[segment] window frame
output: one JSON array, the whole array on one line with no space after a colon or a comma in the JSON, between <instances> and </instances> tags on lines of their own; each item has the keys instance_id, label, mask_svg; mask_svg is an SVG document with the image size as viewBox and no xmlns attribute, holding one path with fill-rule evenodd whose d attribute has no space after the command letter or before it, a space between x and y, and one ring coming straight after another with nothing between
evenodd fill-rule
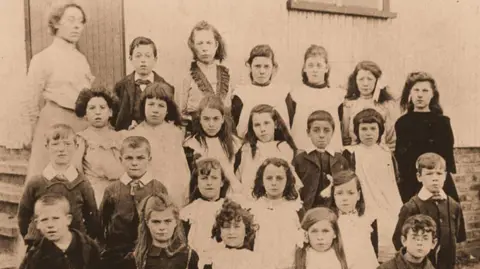
<instances>
[{"instance_id":1,"label":"window frame","mask_svg":"<svg viewBox=\"0 0 480 269\"><path fill-rule=\"evenodd\" d=\"M291 11L307 11L314 12L335 14L339 15L356 16L374 18L387 20L388 19L392 19L397 17L397 13L391 12L390 9L390 0L383 0L383 10L379 10L372 8L357 6L338 6L334 4L323 3L319 2L314 2L310 0L287 0L287 9Z\"/></svg>"}]
</instances>

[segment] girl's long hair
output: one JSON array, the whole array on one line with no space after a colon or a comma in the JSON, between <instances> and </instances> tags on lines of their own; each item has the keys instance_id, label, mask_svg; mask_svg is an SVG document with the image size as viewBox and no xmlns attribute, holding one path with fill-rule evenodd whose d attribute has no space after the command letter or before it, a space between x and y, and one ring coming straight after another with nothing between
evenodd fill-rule
<instances>
[{"instance_id":1,"label":"girl's long hair","mask_svg":"<svg viewBox=\"0 0 480 269\"><path fill-rule=\"evenodd\" d=\"M187 42L189 47L192 52L194 60L198 60L198 58L195 51L194 44L194 40L195 32L197 31L208 30L213 32L214 38L218 43L218 46L214 56L214 59L219 60L220 64L223 60L225 60L227 56L225 43L219 31L211 24L206 21L200 21L195 25L191 31L190 35Z\"/></svg>"},{"instance_id":2,"label":"girl's long hair","mask_svg":"<svg viewBox=\"0 0 480 269\"><path fill-rule=\"evenodd\" d=\"M338 218L336 214L331 210L324 207L320 207L309 210L304 217L302 221L302 228L308 233L308 228L317 222L323 220L328 220L332 227L336 236L332 243L332 247L335 252L342 269L348 269L341 233L338 224ZM304 243L303 247L296 249L295 256L295 269L306 269L306 258L307 250L310 246L309 243ZM316 215L320 211L321 216ZM309 226L304 225L309 222Z\"/></svg>"},{"instance_id":3,"label":"girl's long hair","mask_svg":"<svg viewBox=\"0 0 480 269\"><path fill-rule=\"evenodd\" d=\"M153 211L158 211L162 212L166 210L171 209L173 213L174 217L177 222L174 232L169 245L166 249L168 254L173 255L187 247L187 240L182 226L180 222L178 207L171 201L169 197L162 194L155 194L146 197L141 202L139 207L140 209L140 215L139 213L140 223L138 229L138 237L134 253L136 266L140 269L143 269L153 240L147 225L150 216Z\"/></svg>"},{"instance_id":4,"label":"girl's long hair","mask_svg":"<svg viewBox=\"0 0 480 269\"><path fill-rule=\"evenodd\" d=\"M227 115L223 102L219 97L211 95L213 96L207 96L202 99L199 105L198 113L194 116L193 123L193 137L203 146L207 148L207 145L205 137L207 136L201 125L200 121L202 112L207 108L218 110L224 118L224 122L220 130L217 135L223 149L230 161L234 160L235 154L232 129L230 120L229 119L229 115Z\"/></svg>"},{"instance_id":5,"label":"girl's long hair","mask_svg":"<svg viewBox=\"0 0 480 269\"><path fill-rule=\"evenodd\" d=\"M430 111L436 114L443 115L443 110L440 105L440 101L439 92L435 81L433 77L429 74L425 72L411 72L407 77L402 93L400 104L403 112L407 111L411 113L414 109L414 105L410 99L410 94L413 87L416 83L421 82L429 82L433 91L433 96L431 100L429 105Z\"/></svg>"},{"instance_id":6,"label":"girl's long hair","mask_svg":"<svg viewBox=\"0 0 480 269\"><path fill-rule=\"evenodd\" d=\"M278 158L267 158L257 170L256 177L254 183L254 187L252 192L252 196L257 199L262 197L266 195L266 190L263 181L264 174L265 170L268 165L273 165L277 167L282 167L285 169L286 177L286 183L283 195L285 199L290 201L298 199L298 193L295 187L295 177L292 171L288 162L282 159Z\"/></svg>"},{"instance_id":7,"label":"girl's long hair","mask_svg":"<svg viewBox=\"0 0 480 269\"><path fill-rule=\"evenodd\" d=\"M252 158L254 158L257 150L257 143L258 139L255 134L253 127L253 123L252 119L254 114L269 113L273 121L275 126L274 137L274 141L279 141L278 145L282 142L286 142L290 147L294 153L298 150L289 131L284 121L280 115L272 106L265 104L261 104L254 107L251 112L249 117L247 129L244 140L244 144L249 144L251 148L252 154Z\"/></svg>"},{"instance_id":8,"label":"girl's long hair","mask_svg":"<svg viewBox=\"0 0 480 269\"><path fill-rule=\"evenodd\" d=\"M323 58L329 70L325 73L324 77L324 81L328 87L329 86L331 85L329 83L330 67L328 59L328 55L327 50L323 47L318 45L312 44L306 51L304 55L304 61L301 74L302 76L302 80L304 84L308 84L308 77L304 70L306 61L308 58L313 57L319 56Z\"/></svg>"},{"instance_id":9,"label":"girl's long hair","mask_svg":"<svg viewBox=\"0 0 480 269\"><path fill-rule=\"evenodd\" d=\"M360 61L356 66L353 72L349 77L348 82L347 93L345 97L348 100L357 100L360 96L360 92L357 85L356 78L360 70L364 70L369 71L373 74L376 80L374 90L380 90L379 98L377 103L383 104L384 102L394 100L391 94L388 92L387 87L380 89L376 89L376 85L379 79L382 75L382 72L379 66L375 62L369 61Z\"/></svg>"},{"instance_id":10,"label":"girl's long hair","mask_svg":"<svg viewBox=\"0 0 480 269\"><path fill-rule=\"evenodd\" d=\"M167 105L167 113L165 117L165 121L170 122L177 126L181 126L181 118L180 113L177 106L175 102L172 98L167 92L169 91L173 92L173 88L169 85L165 83L161 82L155 82L148 85L142 93L140 99L140 113L142 118L146 120L145 112L146 100L154 98L155 99L159 99L165 101Z\"/></svg>"},{"instance_id":11,"label":"girl's long hair","mask_svg":"<svg viewBox=\"0 0 480 269\"><path fill-rule=\"evenodd\" d=\"M190 203L202 197L202 196L198 188L198 181L200 176L207 176L211 174L212 169L221 169L221 178L223 185L220 190L220 198L225 198L228 190L230 186L230 182L226 176L223 170L219 161L215 159L211 158L207 158L198 161L195 166L194 170L193 170L191 179L189 187L190 191Z\"/></svg>"}]
</instances>

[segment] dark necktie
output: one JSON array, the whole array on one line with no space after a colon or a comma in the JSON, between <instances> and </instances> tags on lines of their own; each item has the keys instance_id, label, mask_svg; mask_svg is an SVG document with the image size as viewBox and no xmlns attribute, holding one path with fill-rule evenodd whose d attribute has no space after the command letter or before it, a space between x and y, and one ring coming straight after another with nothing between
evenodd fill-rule
<instances>
[{"instance_id":1,"label":"dark necktie","mask_svg":"<svg viewBox=\"0 0 480 269\"><path fill-rule=\"evenodd\" d=\"M68 181L67 177L63 174L59 174L55 177L60 181L63 181L67 182Z\"/></svg>"},{"instance_id":2,"label":"dark necktie","mask_svg":"<svg viewBox=\"0 0 480 269\"><path fill-rule=\"evenodd\" d=\"M130 193L133 197L134 196L137 190L141 188L142 188L142 182L141 184L140 180L133 180L130 184Z\"/></svg>"},{"instance_id":3,"label":"dark necktie","mask_svg":"<svg viewBox=\"0 0 480 269\"><path fill-rule=\"evenodd\" d=\"M436 202L438 202L442 200L443 200L443 198L441 194L439 193L432 193L432 197L430 199Z\"/></svg>"},{"instance_id":4,"label":"dark necktie","mask_svg":"<svg viewBox=\"0 0 480 269\"><path fill-rule=\"evenodd\" d=\"M134 82L136 82L136 84L140 86L141 85L147 85L151 84L150 80L138 79Z\"/></svg>"}]
</instances>

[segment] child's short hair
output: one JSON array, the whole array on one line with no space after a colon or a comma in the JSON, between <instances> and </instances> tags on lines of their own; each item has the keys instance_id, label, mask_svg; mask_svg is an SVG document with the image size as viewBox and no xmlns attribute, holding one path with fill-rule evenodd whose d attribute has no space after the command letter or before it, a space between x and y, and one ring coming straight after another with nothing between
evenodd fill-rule
<instances>
[{"instance_id":1,"label":"child's short hair","mask_svg":"<svg viewBox=\"0 0 480 269\"><path fill-rule=\"evenodd\" d=\"M151 147L149 141L145 137L141 136L129 136L123 140L120 151L121 155L123 155L125 150L125 149L129 148L130 149L135 149L144 147L146 150L149 156L151 155Z\"/></svg>"},{"instance_id":2,"label":"child's short hair","mask_svg":"<svg viewBox=\"0 0 480 269\"><path fill-rule=\"evenodd\" d=\"M82 24L85 24L87 20L85 11L84 10L80 5L73 3L69 3L67 4L59 5L54 7L51 11L48 18L48 23L49 31L51 35L55 36L57 32L56 26L63 16L66 10L71 7L76 8L82 13L83 17Z\"/></svg>"},{"instance_id":3,"label":"child's short hair","mask_svg":"<svg viewBox=\"0 0 480 269\"><path fill-rule=\"evenodd\" d=\"M200 21L195 25L190 34L188 41L188 45L193 54L194 58L194 60L198 60L194 47L194 35L196 31L206 30L210 30L213 32L214 38L218 43L217 51L216 52L214 56L214 59L218 60L221 62L226 59L227 55L226 51L226 47L223 39L218 30L212 25L205 21Z\"/></svg>"},{"instance_id":4,"label":"child's short hair","mask_svg":"<svg viewBox=\"0 0 480 269\"><path fill-rule=\"evenodd\" d=\"M66 124L60 123L52 125L45 134L46 144L47 146L51 141L55 141L72 137L75 143L77 142L76 135L76 134L72 127Z\"/></svg>"},{"instance_id":5,"label":"child's short hair","mask_svg":"<svg viewBox=\"0 0 480 269\"><path fill-rule=\"evenodd\" d=\"M402 236L407 237L408 233L411 229L413 233L417 233L421 231L425 233L432 233L432 238L435 239L436 235L437 227L435 222L430 216L421 214L417 214L417 215L410 216L404 223L402 227L401 234Z\"/></svg>"},{"instance_id":6,"label":"child's short hair","mask_svg":"<svg viewBox=\"0 0 480 269\"><path fill-rule=\"evenodd\" d=\"M272 61L273 66L276 68L278 67L278 63L275 60L275 56L273 51L271 47L267 44L259 44L261 45L257 45L251 50L250 55L247 61L246 62L247 65L251 66L252 63L255 57L263 57L270 58Z\"/></svg>"},{"instance_id":7,"label":"child's short hair","mask_svg":"<svg viewBox=\"0 0 480 269\"><path fill-rule=\"evenodd\" d=\"M360 124L365 123L376 123L378 124L379 132L379 136L376 142L379 143L381 140L382 135L384 134L385 128L385 121L380 113L374 109L370 108L367 108L356 114L354 118L353 117L354 133L356 136L358 141L356 142L360 142L359 129Z\"/></svg>"},{"instance_id":8,"label":"child's short hair","mask_svg":"<svg viewBox=\"0 0 480 269\"><path fill-rule=\"evenodd\" d=\"M433 152L429 152L421 155L417 158L416 164L416 168L418 173L421 174L423 168L424 169L436 169L434 168L442 169L446 170L446 162L444 158L438 154Z\"/></svg>"},{"instance_id":9,"label":"child's short hair","mask_svg":"<svg viewBox=\"0 0 480 269\"><path fill-rule=\"evenodd\" d=\"M295 186L295 177L290 166L288 162L280 158L274 158L267 158L260 166L257 171L253 189L252 194L253 197L258 198L262 197L266 195L266 190L263 181L264 174L265 170L268 165L273 165L277 167L282 167L285 169L286 177L286 183L285 188L283 193L283 197L287 200L296 200L298 197L298 193Z\"/></svg>"},{"instance_id":10,"label":"child's short hair","mask_svg":"<svg viewBox=\"0 0 480 269\"><path fill-rule=\"evenodd\" d=\"M132 56L135 49L136 48L141 45L150 45L152 48L155 59L157 56L157 49L155 43L149 38L141 36L138 37L136 37L131 43L129 49L129 54L130 58Z\"/></svg>"},{"instance_id":11,"label":"child's short hair","mask_svg":"<svg viewBox=\"0 0 480 269\"><path fill-rule=\"evenodd\" d=\"M222 242L221 233L221 228L226 224L233 222L238 222L242 221L245 226L245 232L244 247L253 251L255 236L256 232L258 228L258 225L254 223L254 216L249 211L245 209L239 204L230 199L226 199L224 202L220 211L216 216L214 225L212 229L212 238L218 242Z\"/></svg>"},{"instance_id":12,"label":"child's short hair","mask_svg":"<svg viewBox=\"0 0 480 269\"><path fill-rule=\"evenodd\" d=\"M106 102L108 106L112 111L113 119L118 111L120 101L116 95L112 92L103 87L97 87L99 88L83 89L80 93L75 104L75 113L77 117L85 117L88 103L92 98L98 97L103 98Z\"/></svg>"},{"instance_id":13,"label":"child's short hair","mask_svg":"<svg viewBox=\"0 0 480 269\"><path fill-rule=\"evenodd\" d=\"M172 98L167 92L173 92L173 87L163 82L155 82L148 85L142 93L140 100L140 113L142 118L146 119L145 110L146 100L150 98L160 99L166 102L167 106L167 114L165 118L165 121L174 123L177 127L181 125L181 118L180 113L177 106L175 102Z\"/></svg>"},{"instance_id":14,"label":"child's short hair","mask_svg":"<svg viewBox=\"0 0 480 269\"><path fill-rule=\"evenodd\" d=\"M328 55L327 50L323 47L318 45L312 44L306 51L304 55L304 65L302 69L302 79L303 83L308 83L308 78L306 74L303 69L304 69L306 60L311 57L319 56L325 59L325 63L329 66ZM327 72L326 72L324 76L324 80L327 86L329 85L329 81L330 67Z\"/></svg>"},{"instance_id":15,"label":"child's short hair","mask_svg":"<svg viewBox=\"0 0 480 269\"><path fill-rule=\"evenodd\" d=\"M333 210L338 213L338 208L335 201L334 197L334 193L337 186L347 183L352 180L355 180L356 184L357 191L359 191L360 195L360 199L356 202L355 208L359 216L364 215L365 211L365 202L362 189L361 188L361 184L359 179L357 175L353 171L349 170L344 170L333 174L332 176L333 178L332 191L331 189L332 196L330 200L330 205L329 207Z\"/></svg>"},{"instance_id":16,"label":"child's short hair","mask_svg":"<svg viewBox=\"0 0 480 269\"><path fill-rule=\"evenodd\" d=\"M67 198L64 196L60 194L56 193L47 193L36 200L34 207L34 211L35 217L36 218L40 207L45 206L50 206L57 205L63 209L66 215L67 214L71 214L70 210L71 210L70 204Z\"/></svg>"},{"instance_id":17,"label":"child's short hair","mask_svg":"<svg viewBox=\"0 0 480 269\"><path fill-rule=\"evenodd\" d=\"M312 112L307 119L307 130L310 131L311 126L313 122L318 121L325 121L329 123L332 127L332 130L335 130L335 124L334 120L332 116L329 112L322 110L319 110Z\"/></svg>"},{"instance_id":18,"label":"child's short hair","mask_svg":"<svg viewBox=\"0 0 480 269\"><path fill-rule=\"evenodd\" d=\"M217 159L211 158L200 159L196 164L192 173L192 177L190 183L190 203L197 199L202 197L200 192L198 188L198 178L201 176L209 176L213 168L214 169L220 169L221 173L221 178L223 185L220 190L220 198L225 198L228 190L230 186L230 182L226 176L222 167L220 163Z\"/></svg>"},{"instance_id":19,"label":"child's short hair","mask_svg":"<svg viewBox=\"0 0 480 269\"><path fill-rule=\"evenodd\" d=\"M443 110L439 102L439 93L436 82L432 75L426 72L411 72L407 77L401 96L400 105L403 111L413 111L414 107L410 97L411 91L414 85L419 82L429 82L433 91L433 96L430 102L429 107L432 112L438 114L443 115Z\"/></svg>"}]
</instances>

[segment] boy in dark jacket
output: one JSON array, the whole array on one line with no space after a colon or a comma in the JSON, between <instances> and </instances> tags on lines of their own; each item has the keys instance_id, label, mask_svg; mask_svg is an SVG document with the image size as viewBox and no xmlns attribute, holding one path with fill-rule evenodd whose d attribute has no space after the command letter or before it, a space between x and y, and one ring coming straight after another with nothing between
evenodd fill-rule
<instances>
[{"instance_id":1,"label":"boy in dark jacket","mask_svg":"<svg viewBox=\"0 0 480 269\"><path fill-rule=\"evenodd\" d=\"M51 193L43 196L36 201L34 210L36 226L43 237L35 242L28 252L19 268L22 269L42 269L46 268L51 269L99 269L100 253L98 246L93 240L79 231L74 229L68 229L72 219L70 212L70 205L67 199L62 195Z\"/></svg>"},{"instance_id":2,"label":"boy in dark jacket","mask_svg":"<svg viewBox=\"0 0 480 269\"><path fill-rule=\"evenodd\" d=\"M463 216L460 204L451 197L447 196L443 190L443 186L446 178L446 162L441 156L435 153L424 153L418 158L416 163L417 171L417 177L423 186L419 193L413 197L401 208L396 228L393 237L393 242L398 251L402 245L401 236L402 226L407 218L413 215L422 214L430 216L436 223L438 238L438 244L435 249L428 256L433 265L438 269L453 269L455 265L456 255L456 243L462 242L467 239L459 233L461 223L463 223Z\"/></svg>"},{"instance_id":3,"label":"boy in dark jacket","mask_svg":"<svg viewBox=\"0 0 480 269\"><path fill-rule=\"evenodd\" d=\"M307 120L307 133L311 140L312 144L311 148L307 149L296 156L293 161L293 165L297 174L303 183L303 187L300 191L300 196L303 201L304 209L308 210L315 207L324 206L328 206L330 197L329 187L332 182L331 174L347 169L349 166L347 160L343 157L341 153L333 151L329 146L335 127L334 121L331 115L325 111L319 110L311 113Z\"/></svg>"}]
</instances>

